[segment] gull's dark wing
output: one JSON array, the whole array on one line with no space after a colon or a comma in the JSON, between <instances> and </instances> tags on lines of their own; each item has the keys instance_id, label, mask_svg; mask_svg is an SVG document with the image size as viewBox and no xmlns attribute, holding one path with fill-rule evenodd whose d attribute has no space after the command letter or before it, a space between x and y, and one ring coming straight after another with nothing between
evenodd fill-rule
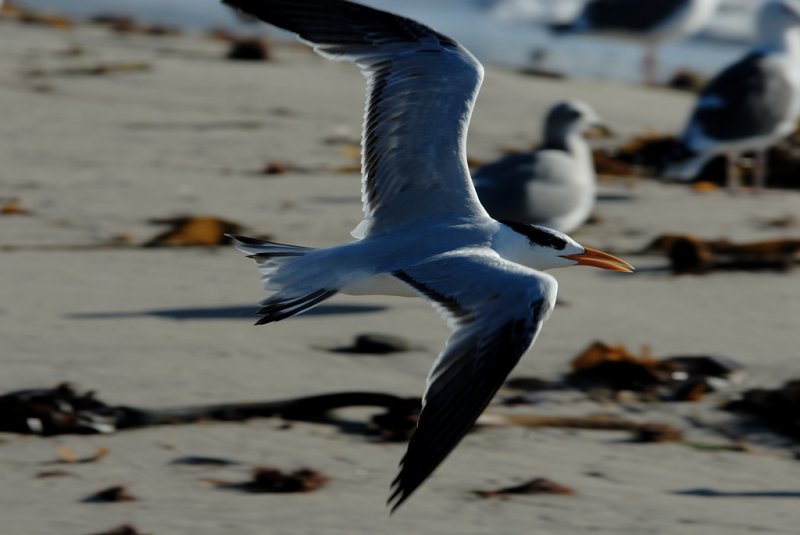
<instances>
[{"instance_id":1,"label":"gull's dark wing","mask_svg":"<svg viewBox=\"0 0 800 535\"><path fill-rule=\"evenodd\" d=\"M471 428L519 360L535 339L555 302L557 283L551 276L504 260L489 250L469 250L445 254L410 268L395 272L394 276L431 301L439 312L448 320L453 332L431 369L417 428L410 441L407 451L400 464L400 471L392 485L392 492L388 501L394 511L414 492L447 456Z\"/></svg>"},{"instance_id":2,"label":"gull's dark wing","mask_svg":"<svg viewBox=\"0 0 800 535\"><path fill-rule=\"evenodd\" d=\"M362 198L364 205L364 221L357 230L362 234L377 232L423 218L436 217L465 218L479 216L487 217L474 192L466 161L466 134L473 107L483 76L483 67L470 53L453 40L413 20L342 0L223 0L228 4L281 28L295 33L325 57L353 62L359 66L367 79L367 99L362 136Z\"/></svg>"},{"instance_id":3,"label":"gull's dark wing","mask_svg":"<svg viewBox=\"0 0 800 535\"><path fill-rule=\"evenodd\" d=\"M692 147L692 136L698 135L718 141L729 141L776 134L784 129L794 116L794 91L792 83L779 60L769 53L753 52L719 73L704 89L699 97L685 135L684 141Z\"/></svg>"},{"instance_id":4,"label":"gull's dark wing","mask_svg":"<svg viewBox=\"0 0 800 535\"><path fill-rule=\"evenodd\" d=\"M587 4L578 20L577 26L585 25L588 31L618 31L645 32L656 28L681 11L688 8L691 0L592 0Z\"/></svg>"}]
</instances>

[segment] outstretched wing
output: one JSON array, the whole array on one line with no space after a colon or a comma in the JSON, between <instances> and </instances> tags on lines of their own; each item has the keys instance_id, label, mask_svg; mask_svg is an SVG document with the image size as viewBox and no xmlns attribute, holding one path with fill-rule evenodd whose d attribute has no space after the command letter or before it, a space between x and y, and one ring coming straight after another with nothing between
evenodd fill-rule
<instances>
[{"instance_id":1,"label":"outstretched wing","mask_svg":"<svg viewBox=\"0 0 800 535\"><path fill-rule=\"evenodd\" d=\"M466 250L442 255L408 269L394 272L394 276L433 302L436 309L448 320L453 332L430 372L416 431L400 464L401 470L394 481L388 502L394 511L417 489L462 439L489 403L510 372L533 342L554 305L557 288L557 282L550 276L504 260L489 250Z\"/></svg>"},{"instance_id":2,"label":"outstretched wing","mask_svg":"<svg viewBox=\"0 0 800 535\"><path fill-rule=\"evenodd\" d=\"M362 135L362 193L364 220L359 230L365 233L373 233L425 217L450 216L456 218L486 216L473 189L466 161L466 134L474 102L483 77L483 68L473 56L456 42L412 20L342 0L222 0L269 23L297 34L324 57L357 63L367 79L368 93Z\"/></svg>"}]
</instances>

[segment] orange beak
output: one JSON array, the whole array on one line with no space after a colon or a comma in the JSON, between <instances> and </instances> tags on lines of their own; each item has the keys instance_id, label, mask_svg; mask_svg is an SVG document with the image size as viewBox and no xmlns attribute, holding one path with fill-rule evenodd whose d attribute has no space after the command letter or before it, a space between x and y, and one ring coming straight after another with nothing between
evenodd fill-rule
<instances>
[{"instance_id":1,"label":"orange beak","mask_svg":"<svg viewBox=\"0 0 800 535\"><path fill-rule=\"evenodd\" d=\"M589 247L585 247L585 252L581 254L567 255L563 255L563 258L569 259L575 261L579 265L583 265L595 267L603 269L628 273L633 272L635 268L630 264L612 255Z\"/></svg>"}]
</instances>

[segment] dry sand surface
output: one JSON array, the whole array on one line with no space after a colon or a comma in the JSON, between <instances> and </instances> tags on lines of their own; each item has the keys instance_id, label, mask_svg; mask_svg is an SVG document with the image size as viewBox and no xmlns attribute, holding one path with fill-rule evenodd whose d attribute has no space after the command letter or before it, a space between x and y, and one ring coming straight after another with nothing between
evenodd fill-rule
<instances>
[{"instance_id":1,"label":"dry sand surface","mask_svg":"<svg viewBox=\"0 0 800 535\"><path fill-rule=\"evenodd\" d=\"M337 297L315 314L260 328L252 326L254 304L263 297L255 266L230 248L70 250L70 246L100 244L122 234L139 244L161 231L146 220L178 214L217 215L280 241L316 246L340 243L360 218L358 174L341 171L355 162L333 139L358 140L365 84L354 66L325 62L298 46L279 46L268 64L223 61L226 44L199 37L114 36L105 28L83 26L61 31L0 21L0 197L16 197L32 214L0 217L0 338L3 342L0 392L71 381L113 404L156 406L272 399L354 389L419 396L430 364L449 333L446 326L422 299ZM356 533L718 534L795 533L800 522L800 464L781 440L763 432L751 438L752 453L701 451L679 444L634 444L615 432L498 428L470 434L431 479L390 519L383 504L405 444L377 444L326 425L296 424L285 430L280 420L164 427L106 435L37 438L0 434L0 533L14 535L95 533L127 522L153 535ZM715 353L735 358L748 369L746 385L775 386L799 374L800 271L674 277L664 270L664 258L632 255L661 232L692 232L708 238L759 239L799 234L799 229L763 229L760 221L800 212L800 194L771 192L759 197L693 193L689 188L644 181L603 183L604 192L629 194L631 201L600 203L601 222L574 234L581 243L619 252L643 270L630 276L577 268L558 272L562 303L513 375L557 379L567 370L570 359L595 339L652 349L658 355ZM573 97L589 101L623 139L647 131L671 132L680 128L692 101L691 95L587 81L551 81L489 68L472 123L469 148L475 159L495 158L504 147L526 147L535 141L543 111L558 98ZM540 414L615 413L643 421L662 421L681 426L691 440L725 442L722 436L695 424L732 418L716 409L717 397L698 404L596 404L577 394L568 399L515 410ZM243 480L257 464L292 470L306 465L329 475L331 483L315 493L252 495L212 488L204 479ZM401 335L421 349L383 357L329 353L322 348L346 344L363 331ZM469 491L518 483L542 475L576 489L575 496L521 496L503 500L480 500ZM73 476L37 479L62 444L82 455L107 446L111 453L99 462L65 467ZM110 485L124 485L140 500L108 505L80 503L86 495ZM174 466L169 461L185 455L222 456L242 464L224 468ZM59 73L61 69L105 64L146 65L149 69L90 76ZM266 161L285 162L301 170L269 176L258 173ZM711 489L720 495L707 497L697 489Z\"/></svg>"}]
</instances>

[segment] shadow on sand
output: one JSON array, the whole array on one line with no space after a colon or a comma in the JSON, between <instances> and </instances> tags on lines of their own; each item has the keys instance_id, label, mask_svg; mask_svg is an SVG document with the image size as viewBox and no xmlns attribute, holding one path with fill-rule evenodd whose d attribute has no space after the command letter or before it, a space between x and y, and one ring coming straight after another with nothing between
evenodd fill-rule
<instances>
[{"instance_id":1,"label":"shadow on sand","mask_svg":"<svg viewBox=\"0 0 800 535\"><path fill-rule=\"evenodd\" d=\"M689 489L673 491L674 494L700 497L717 498L791 498L796 499L800 498L800 491L773 490L753 491L724 491L708 488L698 488L694 489Z\"/></svg>"},{"instance_id":2,"label":"shadow on sand","mask_svg":"<svg viewBox=\"0 0 800 535\"><path fill-rule=\"evenodd\" d=\"M257 318L256 312L259 307L252 305L241 306L152 310L128 312L100 312L68 314L64 316L72 319L109 319L143 317L151 316L168 319L179 320L217 320L221 319L244 320L253 320ZM320 316L346 314L363 314L384 311L387 307L368 305L321 305L296 317L301 318L305 316Z\"/></svg>"}]
</instances>

